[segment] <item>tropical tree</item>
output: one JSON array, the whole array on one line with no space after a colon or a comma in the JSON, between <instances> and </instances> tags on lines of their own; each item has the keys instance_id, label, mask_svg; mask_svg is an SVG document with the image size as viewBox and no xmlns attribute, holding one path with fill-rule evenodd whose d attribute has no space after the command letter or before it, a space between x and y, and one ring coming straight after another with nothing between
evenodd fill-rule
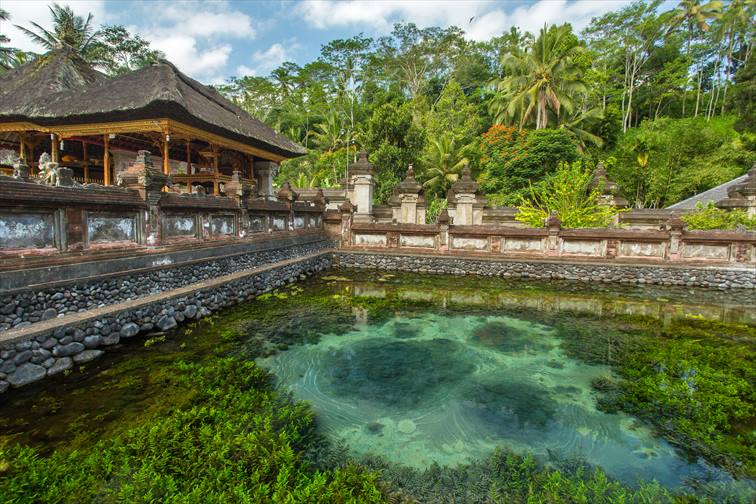
<instances>
[{"instance_id":1,"label":"tropical tree","mask_svg":"<svg viewBox=\"0 0 756 504\"><path fill-rule=\"evenodd\" d=\"M316 124L312 136L317 146L322 149L331 151L335 150L344 143L343 134L342 121L337 111L329 111L325 116L323 121Z\"/></svg>"},{"instance_id":2,"label":"tropical tree","mask_svg":"<svg viewBox=\"0 0 756 504\"><path fill-rule=\"evenodd\" d=\"M137 35L132 35L125 27L118 25L104 26L98 33L96 40L92 43L89 57L93 63L111 75L118 75L146 66L164 56L161 52L150 48L150 43Z\"/></svg>"},{"instance_id":3,"label":"tropical tree","mask_svg":"<svg viewBox=\"0 0 756 504\"><path fill-rule=\"evenodd\" d=\"M422 161L424 167L421 177L425 189L435 195L440 196L444 195L449 188L458 178L463 167L469 164L469 160L466 154L470 148L460 145L455 137L450 134L445 134L438 137L430 138L430 148L425 151Z\"/></svg>"},{"instance_id":4,"label":"tropical tree","mask_svg":"<svg viewBox=\"0 0 756 504\"><path fill-rule=\"evenodd\" d=\"M49 8L52 18L53 30L49 31L35 22L31 22L33 29L14 25L36 43L40 45L47 51L63 46L67 46L74 49L82 56L89 60L91 53L90 49L98 34L95 30L92 23L93 16L90 12L86 18L75 14L69 6L61 6L54 2Z\"/></svg>"},{"instance_id":5,"label":"tropical tree","mask_svg":"<svg viewBox=\"0 0 756 504\"><path fill-rule=\"evenodd\" d=\"M568 113L573 112L576 94L587 92L587 86L583 81L574 58L583 48L570 40L575 38L568 24L559 26L543 27L532 47L525 53L521 55L510 53L504 56L502 64L507 75L497 83L497 91L507 97L505 103L500 99L495 101L496 107L493 111L497 124L519 116L520 127L535 117L536 129L547 128L549 121L549 110L557 120L563 108Z\"/></svg>"},{"instance_id":6,"label":"tropical tree","mask_svg":"<svg viewBox=\"0 0 756 504\"><path fill-rule=\"evenodd\" d=\"M10 43L10 38L0 32L0 44L3 44L0 47L0 67L4 67L7 68L11 66L10 62L12 58L15 51L12 47L7 47L4 45ZM0 9L0 21L7 21L11 18L8 12L1 8Z\"/></svg>"}]
</instances>

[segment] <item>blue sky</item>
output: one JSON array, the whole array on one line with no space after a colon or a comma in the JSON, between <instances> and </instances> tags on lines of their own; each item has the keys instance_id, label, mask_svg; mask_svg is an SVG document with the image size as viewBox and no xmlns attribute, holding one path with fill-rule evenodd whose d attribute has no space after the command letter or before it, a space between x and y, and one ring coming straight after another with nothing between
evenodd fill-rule
<instances>
[{"instance_id":1,"label":"blue sky","mask_svg":"<svg viewBox=\"0 0 756 504\"><path fill-rule=\"evenodd\" d=\"M629 0L586 0L484 1L379 0L265 1L259 0L192 1L60 0L60 4L68 4L78 13L93 12L95 23L121 24L150 41L153 46L163 51L181 70L205 83L221 83L231 76L250 75L266 75L285 60L303 64L317 57L321 45L335 38L344 38L361 33L372 37L389 33L393 24L398 21L413 22L422 27L455 25L462 28L470 39L484 40L508 30L512 24L533 32L545 23L571 22L578 30L587 25L591 18L627 4ZM13 24L28 25L31 20L47 28L49 24L48 0L1 0L0 5L11 14L11 22L2 24L0 31L11 37L14 46L29 50L40 50L14 28Z\"/></svg>"}]
</instances>

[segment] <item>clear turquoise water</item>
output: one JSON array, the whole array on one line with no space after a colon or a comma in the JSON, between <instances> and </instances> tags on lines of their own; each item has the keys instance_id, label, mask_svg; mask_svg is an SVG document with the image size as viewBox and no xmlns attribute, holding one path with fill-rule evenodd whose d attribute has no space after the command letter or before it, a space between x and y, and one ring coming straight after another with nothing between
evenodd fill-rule
<instances>
[{"instance_id":1,"label":"clear turquoise water","mask_svg":"<svg viewBox=\"0 0 756 504\"><path fill-rule=\"evenodd\" d=\"M656 480L669 488L681 485L691 478L699 480L719 479L727 476L701 461L687 459L638 420L623 413L610 414L599 411L591 381L614 373L609 365L571 358L564 347L569 336L556 327L533 319L532 311L525 317L491 307L471 313L442 309L450 304L491 305L482 292L418 290L410 285L388 294L380 283L347 284L348 295L401 298L426 301L426 308L399 309L387 316L369 317L366 309L353 307L354 324L347 330L321 334L316 343L289 346L288 350L257 360L277 377L279 385L291 391L295 398L311 402L323 433L332 441L345 444L353 456L378 456L395 463L422 469L434 464L457 466L489 455L498 447L534 455L542 461L577 459L602 467L609 475L631 484L641 480ZM590 305L590 300L565 296L560 310L567 311ZM612 353L611 344L596 333L594 353ZM656 306L648 299L635 301L645 308ZM536 305L545 301L536 297L525 301ZM618 311L627 310L627 305L620 303Z\"/></svg>"}]
</instances>

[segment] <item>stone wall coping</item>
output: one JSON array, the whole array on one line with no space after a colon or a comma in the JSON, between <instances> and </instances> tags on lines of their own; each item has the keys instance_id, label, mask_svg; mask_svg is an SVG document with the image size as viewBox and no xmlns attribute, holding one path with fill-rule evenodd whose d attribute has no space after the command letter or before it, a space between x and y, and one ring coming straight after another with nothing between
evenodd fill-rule
<instances>
[{"instance_id":1,"label":"stone wall coping","mask_svg":"<svg viewBox=\"0 0 756 504\"><path fill-rule=\"evenodd\" d=\"M439 230L438 226L434 225L399 223L353 223L351 228L353 232L375 233L382 232L394 232L420 234L437 234Z\"/></svg>"},{"instance_id":2,"label":"stone wall coping","mask_svg":"<svg viewBox=\"0 0 756 504\"><path fill-rule=\"evenodd\" d=\"M373 255L399 256L406 257L433 257L449 259L466 259L478 261L496 262L532 263L562 265L569 264L577 264L613 266L630 268L634 267L671 269L693 269L715 271L751 272L756 276L756 272L752 263L729 263L706 261L692 261L687 259L685 263L661 262L653 258L632 258L620 257L614 258L565 255L552 258L527 255L513 255L493 254L487 251L476 252L460 250L451 250L443 251L435 250L421 251L395 250L380 248L357 247L353 246L338 248L337 253L359 254L368 256Z\"/></svg>"},{"instance_id":3,"label":"stone wall coping","mask_svg":"<svg viewBox=\"0 0 756 504\"><path fill-rule=\"evenodd\" d=\"M103 186L96 188L88 187L76 187L50 186L36 183L7 180L0 183L0 206L9 207L22 207L31 211L41 207L80 206L96 207L101 205L110 208L145 208L149 205L143 200L137 191L113 186Z\"/></svg>"},{"instance_id":4,"label":"stone wall coping","mask_svg":"<svg viewBox=\"0 0 756 504\"><path fill-rule=\"evenodd\" d=\"M500 236L504 237L508 236L519 237L541 237L548 236L548 228L526 228L485 224L483 225L449 225L449 233L458 236Z\"/></svg>"},{"instance_id":5,"label":"stone wall coping","mask_svg":"<svg viewBox=\"0 0 756 504\"><path fill-rule=\"evenodd\" d=\"M19 329L13 329L0 333L0 344L11 343L27 340L52 333L57 327L67 327L117 315L125 311L137 309L151 304L189 295L195 292L212 289L234 281L273 270L333 253L332 249L324 249L313 253L251 269L244 270L212 279L191 284L184 287L143 297L133 300L75 313L58 318L34 323L29 326Z\"/></svg>"},{"instance_id":6,"label":"stone wall coping","mask_svg":"<svg viewBox=\"0 0 756 504\"><path fill-rule=\"evenodd\" d=\"M227 197L186 195L175 193L165 193L160 196L159 207L172 210L177 209L203 210L201 209L214 210L221 209L235 212L239 210L239 206L235 200Z\"/></svg>"},{"instance_id":7,"label":"stone wall coping","mask_svg":"<svg viewBox=\"0 0 756 504\"><path fill-rule=\"evenodd\" d=\"M743 242L756 244L756 232L750 231L743 232L733 231L708 230L702 231L689 231L685 230L682 236L683 240L688 243L693 242L697 243L702 242Z\"/></svg>"},{"instance_id":8,"label":"stone wall coping","mask_svg":"<svg viewBox=\"0 0 756 504\"><path fill-rule=\"evenodd\" d=\"M175 268L201 263L210 260L218 260L236 257L248 254L250 249L238 252L216 255L154 266L115 271L111 273L79 277L53 282L47 282L43 284L31 284L22 288L5 290L0 288L0 295L13 295L30 290L54 288L79 283L121 276ZM273 235L254 236L258 240L246 240L247 244L259 243L266 244L270 241L270 245L255 249L254 252L260 252L275 249L282 249L300 244L294 243L281 246L279 242L283 239L309 235L325 239L325 235L319 230L298 230L296 231L280 232ZM83 264L110 259L133 258L136 251L125 250L123 254L119 254L115 257L99 258L84 262L75 260L69 261L73 264ZM202 248L217 248L221 250L226 246L232 244L244 244L237 239L232 242L202 242L208 246ZM160 253L181 252L199 248L197 247L161 247ZM49 265L41 268L42 269L49 269ZM151 253L157 252L152 249Z\"/></svg>"},{"instance_id":9,"label":"stone wall coping","mask_svg":"<svg viewBox=\"0 0 756 504\"><path fill-rule=\"evenodd\" d=\"M83 264L92 262L139 256L152 256L175 252L204 249L216 247L222 247L232 244L256 243L296 236L322 234L322 229L299 229L291 231L278 231L274 234L262 233L252 233L243 238L236 237L215 239L200 241L195 238L173 241L157 247L147 247L138 245L128 248L114 248L102 247L98 249L88 249L84 251L75 251L64 253L57 253L53 256L37 256L0 258L0 278L3 272L41 268L47 268L69 264Z\"/></svg>"}]
</instances>

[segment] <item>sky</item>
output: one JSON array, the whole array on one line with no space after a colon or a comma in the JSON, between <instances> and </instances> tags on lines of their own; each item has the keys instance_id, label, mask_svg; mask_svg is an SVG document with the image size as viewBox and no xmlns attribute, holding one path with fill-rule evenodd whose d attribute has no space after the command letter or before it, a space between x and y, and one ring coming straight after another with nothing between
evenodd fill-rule
<instances>
[{"instance_id":1,"label":"sky","mask_svg":"<svg viewBox=\"0 0 756 504\"><path fill-rule=\"evenodd\" d=\"M346 38L359 34L375 37L388 34L395 22L413 22L422 28L430 26L459 26L471 40L486 40L507 31L513 24L533 33L546 23L570 22L577 31L584 28L592 18L627 4L630 0L514 0L510 1L470 0L463 1L439 0L346 0L278 1L244 0L194 1L59 0L59 4L67 4L78 14L93 13L95 24L120 24L146 39L184 72L206 84L219 84L231 77L248 75L265 76L286 60L304 65L318 56L321 45L338 38ZM0 0L0 6L11 14L11 20L0 25L0 32L10 37L12 46L27 50L41 50L13 26L35 22L46 28L50 27L49 0Z\"/></svg>"}]
</instances>

